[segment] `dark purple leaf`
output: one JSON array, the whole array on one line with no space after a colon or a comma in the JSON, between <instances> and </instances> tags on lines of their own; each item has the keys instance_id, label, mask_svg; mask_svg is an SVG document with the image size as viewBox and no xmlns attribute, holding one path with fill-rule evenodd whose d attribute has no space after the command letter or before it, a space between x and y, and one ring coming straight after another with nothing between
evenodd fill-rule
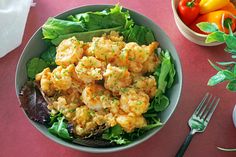
<instances>
[{"instance_id":1,"label":"dark purple leaf","mask_svg":"<svg viewBox=\"0 0 236 157\"><path fill-rule=\"evenodd\" d=\"M26 83L22 88L19 95L21 106L25 111L29 118L34 121L38 122L42 124L46 124L48 123L50 118L50 114L48 109L47 106L47 102L38 88L33 82L26 82Z\"/></svg>"}]
</instances>

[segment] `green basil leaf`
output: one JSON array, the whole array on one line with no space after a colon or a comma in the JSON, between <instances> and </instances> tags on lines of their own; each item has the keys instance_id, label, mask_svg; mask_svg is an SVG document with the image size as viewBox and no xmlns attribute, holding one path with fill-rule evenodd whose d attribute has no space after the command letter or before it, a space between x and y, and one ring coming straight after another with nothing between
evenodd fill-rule
<instances>
[{"instance_id":1,"label":"green basil leaf","mask_svg":"<svg viewBox=\"0 0 236 157\"><path fill-rule=\"evenodd\" d=\"M198 28L204 32L208 33L212 33L213 32L218 31L218 28L216 24L214 23L204 22L200 22L202 23L198 23L197 26Z\"/></svg>"},{"instance_id":2,"label":"green basil leaf","mask_svg":"<svg viewBox=\"0 0 236 157\"><path fill-rule=\"evenodd\" d=\"M212 67L218 71L221 71L222 69L213 63L209 60L208 61L211 65Z\"/></svg>"},{"instance_id":3,"label":"green basil leaf","mask_svg":"<svg viewBox=\"0 0 236 157\"><path fill-rule=\"evenodd\" d=\"M234 81L230 81L227 85L226 88L231 91L236 92L236 80L232 80Z\"/></svg>"},{"instance_id":4,"label":"green basil leaf","mask_svg":"<svg viewBox=\"0 0 236 157\"><path fill-rule=\"evenodd\" d=\"M228 47L227 46L224 50L227 52L234 54L236 54L236 49L232 49Z\"/></svg>"},{"instance_id":5,"label":"green basil leaf","mask_svg":"<svg viewBox=\"0 0 236 157\"><path fill-rule=\"evenodd\" d=\"M235 77L234 73L228 70L224 70L220 72L222 73L227 77L224 79L229 80L234 80L235 78Z\"/></svg>"},{"instance_id":6,"label":"green basil leaf","mask_svg":"<svg viewBox=\"0 0 236 157\"><path fill-rule=\"evenodd\" d=\"M223 71L219 71L218 73L210 78L207 85L209 86L213 86L224 81L225 81L226 77L222 72Z\"/></svg>"},{"instance_id":7,"label":"green basil leaf","mask_svg":"<svg viewBox=\"0 0 236 157\"><path fill-rule=\"evenodd\" d=\"M231 35L225 34L223 36L225 40L225 42L229 51L235 53L236 49L236 37Z\"/></svg>"},{"instance_id":8,"label":"green basil leaf","mask_svg":"<svg viewBox=\"0 0 236 157\"><path fill-rule=\"evenodd\" d=\"M234 73L228 70L221 70L223 71L219 71L217 74L210 78L209 82L208 80L208 85L211 86L213 86L226 80L227 80L231 81L235 79L235 75L233 74Z\"/></svg>"},{"instance_id":9,"label":"green basil leaf","mask_svg":"<svg viewBox=\"0 0 236 157\"><path fill-rule=\"evenodd\" d=\"M236 64L236 62L232 61L228 62L215 62L218 64L224 66L233 65L231 64Z\"/></svg>"},{"instance_id":10,"label":"green basil leaf","mask_svg":"<svg viewBox=\"0 0 236 157\"><path fill-rule=\"evenodd\" d=\"M224 36L223 38L224 33L219 31L215 31L217 32L214 32L208 35L205 41L206 43L219 42L224 42Z\"/></svg>"},{"instance_id":11,"label":"green basil leaf","mask_svg":"<svg viewBox=\"0 0 236 157\"><path fill-rule=\"evenodd\" d=\"M236 55L234 55L230 56L234 59L236 59Z\"/></svg>"},{"instance_id":12,"label":"green basil leaf","mask_svg":"<svg viewBox=\"0 0 236 157\"><path fill-rule=\"evenodd\" d=\"M231 149L227 148L217 147L219 150L229 152L236 152L236 148L229 148Z\"/></svg>"},{"instance_id":13,"label":"green basil leaf","mask_svg":"<svg viewBox=\"0 0 236 157\"><path fill-rule=\"evenodd\" d=\"M233 72L236 78L236 65L235 63L233 70Z\"/></svg>"}]
</instances>

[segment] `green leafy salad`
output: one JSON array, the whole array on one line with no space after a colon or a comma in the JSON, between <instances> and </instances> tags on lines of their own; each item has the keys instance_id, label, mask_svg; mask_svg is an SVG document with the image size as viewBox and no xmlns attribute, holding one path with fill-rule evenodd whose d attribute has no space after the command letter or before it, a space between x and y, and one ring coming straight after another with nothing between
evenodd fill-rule
<instances>
[{"instance_id":1,"label":"green leafy salad","mask_svg":"<svg viewBox=\"0 0 236 157\"><path fill-rule=\"evenodd\" d=\"M148 72L143 75L148 77L151 76L155 81L156 90L153 97L149 98L148 106L144 113L140 116L144 117L146 124L144 127L137 127L131 131L126 131L121 125L117 124L111 127L107 127L103 125L98 126L93 133L85 136L79 136L75 134L75 131L82 132L81 128L74 127L67 117L74 113L77 109L72 107L65 115L65 109L58 112L50 109L50 102L55 99L49 96L52 92L57 93L53 96L58 98L56 103L60 103L58 96L63 92L59 91L50 91L50 87L44 87L45 89L49 89L47 94L44 93L42 87L35 81L38 74L48 68L48 71L52 71L57 67L56 60L57 51L60 43L69 38L74 38L78 41L89 42L93 41L93 37L100 37L113 31L118 32L120 36L122 36L125 43L135 42L139 45L148 45L156 41L153 32L149 28L135 24L128 11L124 11L121 6L117 5L116 6L97 12L87 12L69 16L65 19L49 18L42 27L43 41L44 39L49 48L38 57L33 58L27 62L27 72L29 80L22 89L20 93L20 97L21 105L30 119L46 126L49 132L58 137L70 142L76 143L82 145L94 147L108 147L118 145L128 144L144 135L152 129L162 125L161 120L158 116L159 113L163 111L169 106L170 102L169 98L166 95L166 91L173 85L175 77L175 66L172 61L169 51L160 48L156 49L154 54L158 57L159 62L158 66L155 67L154 72ZM89 110L88 114L91 116L97 115L96 110ZM113 102L119 101L119 96L114 96ZM63 74L66 78L68 70L64 70ZM137 105L142 105L143 102L137 102ZM127 92L125 87L122 92ZM82 102L71 102L74 104ZM77 112L75 116L80 116ZM48 77L46 76L40 76L41 77Z\"/></svg>"}]
</instances>

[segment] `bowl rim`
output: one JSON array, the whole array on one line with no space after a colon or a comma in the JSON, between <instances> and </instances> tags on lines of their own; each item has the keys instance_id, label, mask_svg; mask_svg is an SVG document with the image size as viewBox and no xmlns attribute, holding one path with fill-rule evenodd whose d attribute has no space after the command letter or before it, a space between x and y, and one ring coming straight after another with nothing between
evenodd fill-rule
<instances>
[{"instance_id":1,"label":"bowl rim","mask_svg":"<svg viewBox=\"0 0 236 157\"><path fill-rule=\"evenodd\" d=\"M172 9L174 13L174 15L181 23L182 25L183 23L184 29L186 29L192 33L192 34L205 38L207 37L207 35L198 33L189 28L186 24L182 21L177 12L177 7L176 9L175 4L176 0L172 0L171 3Z\"/></svg>"},{"instance_id":2,"label":"bowl rim","mask_svg":"<svg viewBox=\"0 0 236 157\"><path fill-rule=\"evenodd\" d=\"M41 133L48 138L56 143L61 145L72 149L90 153L109 153L121 151L131 148L144 142L151 138L153 136L162 129L165 125L163 125L157 128L152 132L146 135L142 138L127 145L123 145L115 147L102 148L88 147L71 143L65 142L67 141L62 141L58 140L58 137L50 136L47 134L37 126L35 122L28 118L28 117L23 108L21 108L23 112L32 125ZM183 83L183 75L181 61L178 53L177 52L173 42L171 40L168 35L164 32L162 28L154 22L148 17L139 12L134 10L127 7L123 7L121 8L130 11L143 17L148 21L161 29L161 30L166 36L166 37L173 46L173 47L176 52L177 60L179 68L178 74L180 79L178 80L179 82L179 93L176 97L176 100L174 108L168 115L166 119L166 123L167 123L171 116L172 116L178 105L182 91ZM15 80L15 88L18 101L19 104L21 104L18 93L17 88L17 76L19 72L18 70L19 68L19 64L22 59L24 56L27 47L36 34L42 29L43 23L31 36L25 46L21 54L16 67ZM65 13L84 8L101 7L112 7L116 5L114 4L89 4L87 5L82 5L68 9L50 17L59 17Z\"/></svg>"}]
</instances>

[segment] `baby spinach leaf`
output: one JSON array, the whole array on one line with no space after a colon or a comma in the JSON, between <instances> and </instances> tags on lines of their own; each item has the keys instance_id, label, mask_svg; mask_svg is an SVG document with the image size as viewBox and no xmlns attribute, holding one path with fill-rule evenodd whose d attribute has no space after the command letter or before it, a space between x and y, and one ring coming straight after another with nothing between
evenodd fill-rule
<instances>
[{"instance_id":1,"label":"baby spinach leaf","mask_svg":"<svg viewBox=\"0 0 236 157\"><path fill-rule=\"evenodd\" d=\"M220 31L215 31L217 32L212 32L212 33L208 35L205 41L206 43L219 42L224 42L225 41L223 36L224 34L224 33Z\"/></svg>"},{"instance_id":2,"label":"baby spinach leaf","mask_svg":"<svg viewBox=\"0 0 236 157\"><path fill-rule=\"evenodd\" d=\"M65 117L58 117L58 119L57 117L58 121L53 123L53 124L49 129L48 127L49 132L60 137L61 138L69 140L72 140L72 138L69 134L68 130L67 129L67 125L69 125L65 122L64 121Z\"/></svg>"},{"instance_id":3,"label":"baby spinach leaf","mask_svg":"<svg viewBox=\"0 0 236 157\"><path fill-rule=\"evenodd\" d=\"M160 112L165 110L169 105L169 99L164 95L160 95L160 96L153 98L156 100L151 102L152 104L153 102L154 109L156 112Z\"/></svg>"},{"instance_id":4,"label":"baby spinach leaf","mask_svg":"<svg viewBox=\"0 0 236 157\"><path fill-rule=\"evenodd\" d=\"M167 86L167 88L169 88L173 85L174 81L175 74L176 74L175 66L172 62L172 64L169 74L169 78Z\"/></svg>"},{"instance_id":5,"label":"baby spinach leaf","mask_svg":"<svg viewBox=\"0 0 236 157\"><path fill-rule=\"evenodd\" d=\"M204 22L200 22L202 23L198 23L197 26L198 28L204 32L209 33L213 32L218 31L218 28L216 24L214 23Z\"/></svg>"},{"instance_id":6,"label":"baby spinach leaf","mask_svg":"<svg viewBox=\"0 0 236 157\"><path fill-rule=\"evenodd\" d=\"M50 120L49 124L51 125L58 120L58 118L63 116L61 112L56 113L58 114L50 114Z\"/></svg>"},{"instance_id":7,"label":"baby spinach leaf","mask_svg":"<svg viewBox=\"0 0 236 157\"><path fill-rule=\"evenodd\" d=\"M82 32L86 30L83 23L81 22L76 22L64 20L54 18L50 17L42 27L42 31L44 39L53 39L57 38L60 35L62 35L70 33L78 32Z\"/></svg>"},{"instance_id":8,"label":"baby spinach leaf","mask_svg":"<svg viewBox=\"0 0 236 157\"><path fill-rule=\"evenodd\" d=\"M128 140L122 136L124 133L124 132L121 126L120 125L116 125L113 127L109 128L103 132L105 133L102 134L102 138L106 140L109 140L116 143L121 145L122 144L127 144L131 142L131 141Z\"/></svg>"},{"instance_id":9,"label":"baby spinach leaf","mask_svg":"<svg viewBox=\"0 0 236 157\"><path fill-rule=\"evenodd\" d=\"M56 47L52 46L50 47L44 52L40 55L40 58L44 60L48 65L49 66L56 66L55 60L56 54Z\"/></svg>"},{"instance_id":10,"label":"baby spinach leaf","mask_svg":"<svg viewBox=\"0 0 236 157\"><path fill-rule=\"evenodd\" d=\"M39 58L32 58L27 64L27 74L29 78L33 80L34 79L36 74L40 73L45 68L48 66L46 62L43 60Z\"/></svg>"}]
</instances>

